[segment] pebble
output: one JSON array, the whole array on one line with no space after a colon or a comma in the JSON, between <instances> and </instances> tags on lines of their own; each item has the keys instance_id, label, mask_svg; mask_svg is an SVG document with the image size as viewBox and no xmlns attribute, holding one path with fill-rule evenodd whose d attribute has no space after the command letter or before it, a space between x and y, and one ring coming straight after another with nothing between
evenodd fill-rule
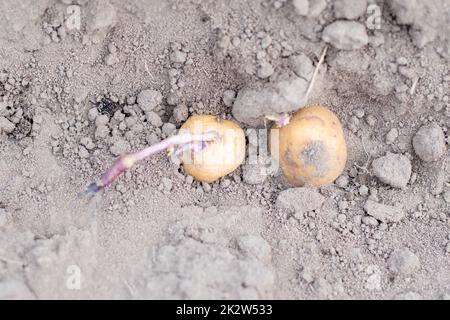
<instances>
[{"instance_id":1,"label":"pebble","mask_svg":"<svg viewBox=\"0 0 450 320\"><path fill-rule=\"evenodd\" d=\"M264 49L268 48L272 42L272 38L268 35L266 35L261 41L261 48Z\"/></svg>"},{"instance_id":2,"label":"pebble","mask_svg":"<svg viewBox=\"0 0 450 320\"><path fill-rule=\"evenodd\" d=\"M367 196L369 193L369 188L367 186L363 185L361 185L358 189L359 194L362 196Z\"/></svg>"},{"instance_id":3,"label":"pebble","mask_svg":"<svg viewBox=\"0 0 450 320\"><path fill-rule=\"evenodd\" d=\"M166 137L170 136L175 132L176 128L176 126L174 124L170 123L164 123L162 127L162 132Z\"/></svg>"},{"instance_id":4,"label":"pebble","mask_svg":"<svg viewBox=\"0 0 450 320\"><path fill-rule=\"evenodd\" d=\"M309 0L294 0L292 1L296 13L302 16L307 16L309 12Z\"/></svg>"},{"instance_id":5,"label":"pebble","mask_svg":"<svg viewBox=\"0 0 450 320\"><path fill-rule=\"evenodd\" d=\"M236 95L235 91L231 90L225 90L222 97L223 103L226 105L224 106L231 107L235 101Z\"/></svg>"},{"instance_id":6,"label":"pebble","mask_svg":"<svg viewBox=\"0 0 450 320\"><path fill-rule=\"evenodd\" d=\"M309 6L309 17L316 18L320 16L322 12L326 9L327 5L327 1L325 0L313 0L315 1L310 1Z\"/></svg>"},{"instance_id":7,"label":"pebble","mask_svg":"<svg viewBox=\"0 0 450 320\"><path fill-rule=\"evenodd\" d=\"M15 124L10 121L6 118L4 117L0 117L0 134L4 133L3 132L7 134L13 132L15 128Z\"/></svg>"},{"instance_id":8,"label":"pebble","mask_svg":"<svg viewBox=\"0 0 450 320\"><path fill-rule=\"evenodd\" d=\"M365 202L364 209L367 213L369 215L378 220L382 222L398 222L405 217L405 212L400 208L393 206L382 204L369 199Z\"/></svg>"},{"instance_id":9,"label":"pebble","mask_svg":"<svg viewBox=\"0 0 450 320\"><path fill-rule=\"evenodd\" d=\"M148 122L153 126L158 128L162 126L163 124L163 120L162 122L161 118L156 112L152 111L149 111L145 113L145 116Z\"/></svg>"},{"instance_id":10,"label":"pebble","mask_svg":"<svg viewBox=\"0 0 450 320\"><path fill-rule=\"evenodd\" d=\"M159 91L150 89L147 89L140 92L137 97L137 102L142 111L147 112L147 111L151 111L161 104L163 99L162 95Z\"/></svg>"},{"instance_id":11,"label":"pebble","mask_svg":"<svg viewBox=\"0 0 450 320\"><path fill-rule=\"evenodd\" d=\"M174 106L178 104L180 100L180 97L178 93L176 92L172 92L167 95L166 101L168 105Z\"/></svg>"},{"instance_id":12,"label":"pebble","mask_svg":"<svg viewBox=\"0 0 450 320\"><path fill-rule=\"evenodd\" d=\"M226 189L224 188L228 188L231 185L231 181L228 179L223 179L220 184L220 187Z\"/></svg>"},{"instance_id":13,"label":"pebble","mask_svg":"<svg viewBox=\"0 0 450 320\"><path fill-rule=\"evenodd\" d=\"M378 226L379 224L378 220L370 216L364 216L361 218L361 222L366 225L369 226Z\"/></svg>"},{"instance_id":14,"label":"pebble","mask_svg":"<svg viewBox=\"0 0 450 320\"><path fill-rule=\"evenodd\" d=\"M347 21L339 20L332 23L325 28L323 32L322 37L323 41L331 44L338 49L345 50L352 50L359 49L363 47L368 44L369 39L366 30L365 26L357 22L351 21Z\"/></svg>"},{"instance_id":15,"label":"pebble","mask_svg":"<svg viewBox=\"0 0 450 320\"><path fill-rule=\"evenodd\" d=\"M349 181L349 176L344 174L340 176L335 180L335 183L338 187L343 188L344 188L348 185Z\"/></svg>"},{"instance_id":16,"label":"pebble","mask_svg":"<svg viewBox=\"0 0 450 320\"><path fill-rule=\"evenodd\" d=\"M334 13L336 18L341 19L354 20L360 17L366 13L367 9L367 0L335 0L333 4L334 6Z\"/></svg>"},{"instance_id":17,"label":"pebble","mask_svg":"<svg viewBox=\"0 0 450 320\"><path fill-rule=\"evenodd\" d=\"M173 183L171 179L164 177L161 180L161 185L163 190L167 192L171 191L173 187Z\"/></svg>"},{"instance_id":18,"label":"pebble","mask_svg":"<svg viewBox=\"0 0 450 320\"><path fill-rule=\"evenodd\" d=\"M89 3L86 9L87 14L87 26L89 30L93 30L106 29L114 25L117 17L117 13L115 7L108 2L110 1L94 1Z\"/></svg>"},{"instance_id":19,"label":"pebble","mask_svg":"<svg viewBox=\"0 0 450 320\"><path fill-rule=\"evenodd\" d=\"M78 153L79 157L83 159L87 159L89 157L89 153L87 149L83 146L80 146L78 149Z\"/></svg>"},{"instance_id":20,"label":"pebble","mask_svg":"<svg viewBox=\"0 0 450 320\"><path fill-rule=\"evenodd\" d=\"M393 251L389 257L388 262L388 267L390 271L396 274L405 275L410 275L420 268L420 261L417 255L413 253L413 252L406 248L400 248L402 249L397 249Z\"/></svg>"},{"instance_id":21,"label":"pebble","mask_svg":"<svg viewBox=\"0 0 450 320\"><path fill-rule=\"evenodd\" d=\"M257 72L257 76L262 79L264 79L270 77L274 72L274 70L271 64L267 62L262 62L259 67Z\"/></svg>"},{"instance_id":22,"label":"pebble","mask_svg":"<svg viewBox=\"0 0 450 320\"><path fill-rule=\"evenodd\" d=\"M96 108L91 108L90 110L89 108L88 115L88 119L91 121L95 121L97 117L99 114L98 109Z\"/></svg>"},{"instance_id":23,"label":"pebble","mask_svg":"<svg viewBox=\"0 0 450 320\"><path fill-rule=\"evenodd\" d=\"M233 108L232 112L235 119L250 126L256 127L260 127L264 126L264 117L268 115L275 114L297 110L299 105L305 105L304 96L308 87L308 81L296 76L284 80L275 82L261 89L244 88L239 91L233 104Z\"/></svg>"},{"instance_id":24,"label":"pebble","mask_svg":"<svg viewBox=\"0 0 450 320\"><path fill-rule=\"evenodd\" d=\"M402 188L406 187L411 175L412 167L410 161L405 155L389 153L382 157L375 159L372 163L372 169L374 174L380 181L389 185L396 188Z\"/></svg>"},{"instance_id":25,"label":"pebble","mask_svg":"<svg viewBox=\"0 0 450 320\"><path fill-rule=\"evenodd\" d=\"M173 111L173 118L176 123L181 123L185 121L188 117L189 116L188 107L184 104L179 104Z\"/></svg>"},{"instance_id":26,"label":"pebble","mask_svg":"<svg viewBox=\"0 0 450 320\"><path fill-rule=\"evenodd\" d=\"M389 145L394 143L397 139L399 135L398 129L396 128L392 128L386 135L385 139L387 144Z\"/></svg>"},{"instance_id":27,"label":"pebble","mask_svg":"<svg viewBox=\"0 0 450 320\"><path fill-rule=\"evenodd\" d=\"M430 162L438 160L445 154L446 150L445 140L445 136L443 131L439 125L435 123L431 123L423 126L420 128L413 138L413 145L415 152L421 160L426 162Z\"/></svg>"},{"instance_id":28,"label":"pebble","mask_svg":"<svg viewBox=\"0 0 450 320\"><path fill-rule=\"evenodd\" d=\"M295 74L300 77L308 81L310 80L314 72L314 68L313 63L309 57L302 53L301 54L292 56L289 58L290 60L291 67Z\"/></svg>"}]
</instances>

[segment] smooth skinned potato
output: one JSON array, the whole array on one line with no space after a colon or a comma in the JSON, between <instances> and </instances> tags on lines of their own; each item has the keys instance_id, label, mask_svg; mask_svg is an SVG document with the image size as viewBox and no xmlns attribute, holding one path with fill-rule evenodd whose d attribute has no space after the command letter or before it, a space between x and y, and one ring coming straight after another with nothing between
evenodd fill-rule
<instances>
[{"instance_id":1,"label":"smooth skinned potato","mask_svg":"<svg viewBox=\"0 0 450 320\"><path fill-rule=\"evenodd\" d=\"M204 149L198 152L184 152L181 158L185 171L198 181L211 183L224 176L234 171L245 160L245 149L246 143L244 131L235 122L227 120L220 120L213 116L209 115L193 115L181 126L181 131L188 129L191 134L201 134L213 130L219 133L220 139L209 143Z\"/></svg>"},{"instance_id":2,"label":"smooth skinned potato","mask_svg":"<svg viewBox=\"0 0 450 320\"><path fill-rule=\"evenodd\" d=\"M319 105L302 108L296 112L287 125L279 129L278 145L278 150L273 150L273 141L271 149L273 155L277 153L273 151L278 151L279 162L283 172L290 183L296 186L309 185L319 186L331 183L341 174L344 169L347 158L347 148L341 123L335 114L327 108Z\"/></svg>"}]
</instances>

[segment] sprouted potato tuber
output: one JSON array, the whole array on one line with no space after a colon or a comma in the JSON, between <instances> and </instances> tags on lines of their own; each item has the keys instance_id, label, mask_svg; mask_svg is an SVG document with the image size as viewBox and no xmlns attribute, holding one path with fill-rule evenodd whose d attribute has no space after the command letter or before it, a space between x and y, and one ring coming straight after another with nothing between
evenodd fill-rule
<instances>
[{"instance_id":1,"label":"sprouted potato tuber","mask_svg":"<svg viewBox=\"0 0 450 320\"><path fill-rule=\"evenodd\" d=\"M278 150L272 150L276 145L271 145L271 150L273 154L278 154L280 165L283 172L289 182L296 186L307 185L313 185L317 186L331 183L341 174L344 169L347 158L347 148L341 123L335 114L327 108L319 105L302 108L293 115L288 124L279 128L278 135Z\"/></svg>"},{"instance_id":2,"label":"sprouted potato tuber","mask_svg":"<svg viewBox=\"0 0 450 320\"><path fill-rule=\"evenodd\" d=\"M243 130L234 122L225 120L221 121L213 116L199 115L195 116L189 118L182 127L177 135L172 136L160 142L135 153L122 155L116 161L110 169L102 175L101 179L97 182L93 182L88 186L83 194L93 194L108 186L121 174L132 167L138 162L154 154L165 151L180 157L186 171L199 181L212 182L225 175L233 171L243 162L245 155L245 136Z\"/></svg>"},{"instance_id":3,"label":"sprouted potato tuber","mask_svg":"<svg viewBox=\"0 0 450 320\"><path fill-rule=\"evenodd\" d=\"M183 152L181 161L186 172L199 181L210 183L234 171L245 160L245 149L246 143L244 131L235 122L228 120L220 120L213 116L209 115L193 115L182 125L180 132L187 130L193 134L203 134L206 132L215 131L220 135L220 139L210 143L208 147L196 152Z\"/></svg>"}]
</instances>

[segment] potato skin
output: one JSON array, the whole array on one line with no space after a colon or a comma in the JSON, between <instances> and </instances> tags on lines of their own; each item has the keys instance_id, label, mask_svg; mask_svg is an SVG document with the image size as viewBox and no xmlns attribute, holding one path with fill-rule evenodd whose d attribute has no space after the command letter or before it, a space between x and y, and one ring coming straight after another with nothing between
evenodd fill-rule
<instances>
[{"instance_id":1,"label":"potato skin","mask_svg":"<svg viewBox=\"0 0 450 320\"><path fill-rule=\"evenodd\" d=\"M280 165L284 174L290 183L296 186L309 185L318 186L332 183L344 170L347 158L347 148L341 123L335 114L327 108L319 105L316 105L303 108L296 112L291 119L289 124L279 129L279 157Z\"/></svg>"},{"instance_id":2,"label":"potato skin","mask_svg":"<svg viewBox=\"0 0 450 320\"><path fill-rule=\"evenodd\" d=\"M207 115L193 115L182 125L181 130L188 129L190 133L202 133L213 130L217 131L221 135L221 140L208 143L207 147L199 152L185 152L181 158L185 171L198 181L210 183L236 170L245 159L245 153L246 143L245 134L241 127L235 122L228 120L218 120L215 116Z\"/></svg>"}]
</instances>

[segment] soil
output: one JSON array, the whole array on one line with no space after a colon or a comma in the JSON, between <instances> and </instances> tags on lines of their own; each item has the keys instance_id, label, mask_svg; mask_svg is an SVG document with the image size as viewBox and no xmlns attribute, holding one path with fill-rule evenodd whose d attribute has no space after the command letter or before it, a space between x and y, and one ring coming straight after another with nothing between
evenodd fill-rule
<instances>
[{"instance_id":1,"label":"soil","mask_svg":"<svg viewBox=\"0 0 450 320\"><path fill-rule=\"evenodd\" d=\"M71 299L94 298L154 299L450 299L450 1L360 0L168 0L1 0L0 5L0 299ZM132 168L106 189L91 198L78 196L89 183L99 178L120 154L135 151L172 135L191 114L210 114L237 121L245 129L264 128L264 116L293 111L308 104L323 104L335 112L343 124L348 148L348 161L343 173L333 184L321 187L292 187L278 170L267 169L267 163L247 163L219 181L208 184L195 181L176 160L160 153ZM304 102L307 86L325 45L329 48L310 97Z\"/></svg>"}]
</instances>

